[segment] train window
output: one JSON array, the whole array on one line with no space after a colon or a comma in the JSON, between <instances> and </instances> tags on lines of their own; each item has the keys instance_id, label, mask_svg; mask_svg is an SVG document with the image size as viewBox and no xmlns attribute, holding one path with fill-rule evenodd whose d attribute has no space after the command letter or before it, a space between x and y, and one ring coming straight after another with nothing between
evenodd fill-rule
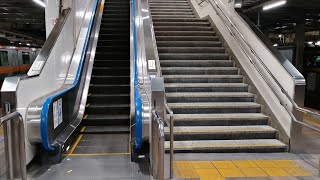
<instances>
[{"instance_id":1,"label":"train window","mask_svg":"<svg viewBox=\"0 0 320 180\"><path fill-rule=\"evenodd\" d=\"M30 57L29 52L22 52L23 65L24 64L30 64Z\"/></svg>"},{"instance_id":2,"label":"train window","mask_svg":"<svg viewBox=\"0 0 320 180\"><path fill-rule=\"evenodd\" d=\"M8 58L8 52L6 51L0 51L0 66L5 66L9 65Z\"/></svg>"}]
</instances>

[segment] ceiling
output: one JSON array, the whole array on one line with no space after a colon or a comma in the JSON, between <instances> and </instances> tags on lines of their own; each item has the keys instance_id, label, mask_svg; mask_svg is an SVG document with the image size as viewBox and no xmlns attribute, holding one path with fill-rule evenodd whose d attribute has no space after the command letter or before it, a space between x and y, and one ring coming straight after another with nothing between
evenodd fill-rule
<instances>
[{"instance_id":1,"label":"ceiling","mask_svg":"<svg viewBox=\"0 0 320 180\"><path fill-rule=\"evenodd\" d=\"M26 44L33 44L42 45L45 39L45 9L32 1L33 0L0 0L0 36L2 40L6 39L12 42L20 42Z\"/></svg>"},{"instance_id":2,"label":"ceiling","mask_svg":"<svg viewBox=\"0 0 320 180\"><path fill-rule=\"evenodd\" d=\"M297 23L305 23L306 27L305 26L306 31L320 31L320 5L319 0L287 0L287 3L283 6L265 11L262 10L263 5L270 3L273 0L243 0L243 7L240 11L244 12L251 20L257 24L259 13L260 15L260 29L265 33L294 33Z\"/></svg>"}]
</instances>

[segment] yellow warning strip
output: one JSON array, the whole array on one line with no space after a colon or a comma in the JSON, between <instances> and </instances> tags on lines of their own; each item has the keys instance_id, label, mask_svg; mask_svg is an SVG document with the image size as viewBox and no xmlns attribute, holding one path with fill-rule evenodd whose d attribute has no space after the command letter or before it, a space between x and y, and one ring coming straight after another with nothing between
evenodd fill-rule
<instances>
[{"instance_id":1,"label":"yellow warning strip","mask_svg":"<svg viewBox=\"0 0 320 180\"><path fill-rule=\"evenodd\" d=\"M130 153L126 153L127 152L123 153L95 153L89 154L91 153L81 154L69 154L66 156L104 156L119 155L130 155Z\"/></svg>"},{"instance_id":2,"label":"yellow warning strip","mask_svg":"<svg viewBox=\"0 0 320 180\"><path fill-rule=\"evenodd\" d=\"M72 154L76 148L83 136L83 134L80 134L77 139L76 141L73 145L68 155ZM84 131L86 127L85 126L81 128L83 129L80 130L80 132L84 132Z\"/></svg>"},{"instance_id":3,"label":"yellow warning strip","mask_svg":"<svg viewBox=\"0 0 320 180\"><path fill-rule=\"evenodd\" d=\"M88 115L85 115L83 119L87 119Z\"/></svg>"},{"instance_id":4,"label":"yellow warning strip","mask_svg":"<svg viewBox=\"0 0 320 180\"><path fill-rule=\"evenodd\" d=\"M90 106L90 103L89 103L85 106L88 107Z\"/></svg>"},{"instance_id":5,"label":"yellow warning strip","mask_svg":"<svg viewBox=\"0 0 320 180\"><path fill-rule=\"evenodd\" d=\"M209 180L223 180L226 178L254 177L275 177L282 176L289 177L308 176L312 176L312 173L307 170L294 161L292 160L231 160L227 161L174 161L174 176L178 178L199 178Z\"/></svg>"}]
</instances>

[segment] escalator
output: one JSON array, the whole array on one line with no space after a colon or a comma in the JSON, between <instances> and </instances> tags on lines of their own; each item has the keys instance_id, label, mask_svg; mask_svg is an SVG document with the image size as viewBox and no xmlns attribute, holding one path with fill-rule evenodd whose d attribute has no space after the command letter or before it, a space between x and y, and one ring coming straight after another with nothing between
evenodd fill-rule
<instances>
[{"instance_id":1,"label":"escalator","mask_svg":"<svg viewBox=\"0 0 320 180\"><path fill-rule=\"evenodd\" d=\"M84 117L82 122L83 126L79 137L70 153L75 155L80 154L91 154L95 155L110 154L129 154L129 138L130 132L129 130L130 122L130 46L129 41L130 37L130 25L129 21L130 5L127 0L107 0L104 6L101 23L98 41L95 56L90 84L85 111Z\"/></svg>"},{"instance_id":2,"label":"escalator","mask_svg":"<svg viewBox=\"0 0 320 180\"><path fill-rule=\"evenodd\" d=\"M249 85L244 81L244 77L241 73L240 69L225 48L222 40L218 37L211 24L208 20L197 18L187 0L170 0L166 1L156 0L150 0L150 6L161 67L162 73L164 79L168 105L173 110L174 114L173 118L175 123L174 132L174 148L175 152L268 152L283 152L287 151L287 145L277 140L278 131L269 125L269 117L262 113L262 105L256 102L255 95L249 91ZM166 128L166 139L169 140L169 128ZM169 149L169 141L166 141L166 148Z\"/></svg>"}]
</instances>

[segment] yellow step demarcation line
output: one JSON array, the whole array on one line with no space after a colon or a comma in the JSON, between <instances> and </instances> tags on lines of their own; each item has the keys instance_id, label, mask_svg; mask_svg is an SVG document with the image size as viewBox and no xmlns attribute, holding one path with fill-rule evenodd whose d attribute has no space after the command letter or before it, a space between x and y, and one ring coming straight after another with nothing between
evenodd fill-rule
<instances>
[{"instance_id":1,"label":"yellow step demarcation line","mask_svg":"<svg viewBox=\"0 0 320 180\"><path fill-rule=\"evenodd\" d=\"M283 176L287 177L298 176L313 176L310 172L306 170L294 161L292 160L233 160L229 161L174 161L174 177L179 178L199 178L202 180L222 180L226 178L237 177L239 178L244 177L270 177Z\"/></svg>"},{"instance_id":2,"label":"yellow step demarcation line","mask_svg":"<svg viewBox=\"0 0 320 180\"><path fill-rule=\"evenodd\" d=\"M80 134L73 145L69 153L68 154L68 155L72 154L78 145L81 140L83 136L83 134ZM84 132L84 131L86 127L84 125L81 130L80 131L80 132Z\"/></svg>"}]
</instances>

